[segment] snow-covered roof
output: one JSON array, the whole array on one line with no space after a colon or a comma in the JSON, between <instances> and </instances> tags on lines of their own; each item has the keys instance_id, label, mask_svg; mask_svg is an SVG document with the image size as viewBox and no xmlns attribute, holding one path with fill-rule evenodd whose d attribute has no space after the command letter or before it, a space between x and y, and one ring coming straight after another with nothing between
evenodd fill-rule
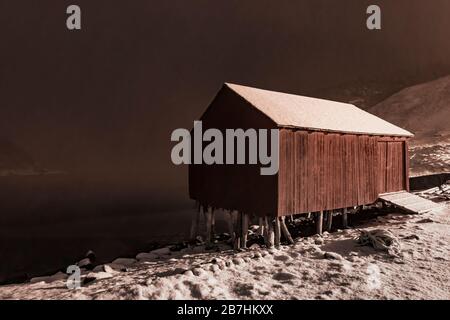
<instances>
[{"instance_id":1,"label":"snow-covered roof","mask_svg":"<svg viewBox=\"0 0 450 320\"><path fill-rule=\"evenodd\" d=\"M413 134L380 118L350 104L284 93L259 89L230 83L226 83L225 85L275 122L280 127L290 127L321 131L376 135L397 136L404 136L411 137Z\"/></svg>"}]
</instances>

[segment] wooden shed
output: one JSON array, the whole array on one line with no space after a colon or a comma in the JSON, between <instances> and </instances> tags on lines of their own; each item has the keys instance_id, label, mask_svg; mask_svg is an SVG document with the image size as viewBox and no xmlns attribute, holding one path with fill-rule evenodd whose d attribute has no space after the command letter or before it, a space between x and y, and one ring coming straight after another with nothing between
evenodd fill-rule
<instances>
[{"instance_id":1,"label":"wooden shed","mask_svg":"<svg viewBox=\"0 0 450 320\"><path fill-rule=\"evenodd\" d=\"M408 143L411 133L350 104L300 96L225 83L201 118L203 129L216 128L222 131L231 128L279 129L279 169L278 174L271 176L260 175L260 165L189 165L189 196L205 207L220 208L260 217L281 217L289 215L338 210L373 204L381 194L409 189L409 168Z\"/></svg>"}]
</instances>

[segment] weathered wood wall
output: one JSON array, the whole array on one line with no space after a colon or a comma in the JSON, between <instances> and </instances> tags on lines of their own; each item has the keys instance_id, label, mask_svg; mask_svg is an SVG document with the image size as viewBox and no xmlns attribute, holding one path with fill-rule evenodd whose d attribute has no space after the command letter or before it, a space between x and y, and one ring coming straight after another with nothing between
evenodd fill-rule
<instances>
[{"instance_id":1,"label":"weathered wood wall","mask_svg":"<svg viewBox=\"0 0 450 320\"><path fill-rule=\"evenodd\" d=\"M390 138L381 138L376 136L345 134L335 134L300 130L280 129L280 166L278 184L279 199L278 204L278 216L344 208L374 203L380 193L398 191L407 189L407 152L404 139Z\"/></svg>"},{"instance_id":2,"label":"weathered wood wall","mask_svg":"<svg viewBox=\"0 0 450 320\"><path fill-rule=\"evenodd\" d=\"M189 196L203 204L258 216L272 215L279 216L345 208L354 206L371 204L377 200L380 193L409 190L408 179L409 158L407 148L407 139L403 138L348 134L328 133L286 128L281 128L280 132L279 173L273 176L260 176L260 165L189 165ZM223 88L202 117L203 129L216 128L222 131L228 128L261 128L270 129L278 127L274 122L227 88Z\"/></svg>"},{"instance_id":3,"label":"weathered wood wall","mask_svg":"<svg viewBox=\"0 0 450 320\"><path fill-rule=\"evenodd\" d=\"M259 216L276 215L278 202L277 181L279 176L261 176L260 171L261 165L221 165L191 164L189 168L189 191L190 197L205 205L231 210L237 210L242 213ZM230 90L225 87L201 118L204 132L209 128L216 128L223 132L227 129L235 129L240 128L246 130L252 128L276 129L275 123Z\"/></svg>"},{"instance_id":4,"label":"weathered wood wall","mask_svg":"<svg viewBox=\"0 0 450 320\"><path fill-rule=\"evenodd\" d=\"M404 190L409 190L408 175L408 170L404 170L409 166L406 159L408 159L407 154L407 141L397 141L394 140L390 141L378 141L378 189L379 193L383 193Z\"/></svg>"}]
</instances>

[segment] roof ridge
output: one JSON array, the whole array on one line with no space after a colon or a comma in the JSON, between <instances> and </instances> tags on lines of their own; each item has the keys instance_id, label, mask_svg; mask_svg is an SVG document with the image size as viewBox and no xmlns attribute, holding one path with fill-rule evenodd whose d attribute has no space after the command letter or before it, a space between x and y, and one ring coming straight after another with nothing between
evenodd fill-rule
<instances>
[{"instance_id":1,"label":"roof ridge","mask_svg":"<svg viewBox=\"0 0 450 320\"><path fill-rule=\"evenodd\" d=\"M413 134L352 104L317 98L251 87L233 83L225 82L224 85L244 99L253 106L271 119L280 127L310 128L313 130L373 135L400 136L412 137ZM335 111L339 108L339 112Z\"/></svg>"}]
</instances>

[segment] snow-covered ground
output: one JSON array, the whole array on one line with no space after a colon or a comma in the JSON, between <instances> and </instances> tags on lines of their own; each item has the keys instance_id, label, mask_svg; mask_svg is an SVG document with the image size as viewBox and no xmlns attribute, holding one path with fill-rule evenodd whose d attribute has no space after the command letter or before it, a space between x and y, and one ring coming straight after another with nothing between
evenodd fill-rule
<instances>
[{"instance_id":1,"label":"snow-covered ground","mask_svg":"<svg viewBox=\"0 0 450 320\"><path fill-rule=\"evenodd\" d=\"M139 254L136 259L119 259L108 265L97 266L94 271L83 271L82 280L85 284L80 289L70 290L66 288L66 276L61 273L52 277L36 278L30 283L0 287L0 299L450 299L450 208L448 203L440 210L420 215L411 215L396 212L374 219L358 228L362 230L382 229L391 231L401 244L401 253L396 256L365 246L359 246L354 239L361 233L356 229L340 230L322 235L296 239L295 245L269 249L255 245L244 251L235 254L226 244L219 243L215 250L206 250L204 246L194 246L175 251L164 248L148 253Z\"/></svg>"}]
</instances>

